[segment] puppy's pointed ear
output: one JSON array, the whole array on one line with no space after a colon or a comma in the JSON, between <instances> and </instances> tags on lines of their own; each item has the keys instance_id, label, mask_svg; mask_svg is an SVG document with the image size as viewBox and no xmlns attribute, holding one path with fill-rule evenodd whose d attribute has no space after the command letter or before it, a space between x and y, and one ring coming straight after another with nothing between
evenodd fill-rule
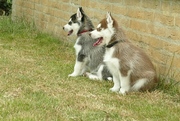
<instances>
[{"instance_id":1,"label":"puppy's pointed ear","mask_svg":"<svg viewBox=\"0 0 180 121\"><path fill-rule=\"evenodd\" d=\"M82 17L82 12L81 14L82 7L79 7L77 11L77 12L76 16L79 21L81 21Z\"/></svg>"},{"instance_id":2,"label":"puppy's pointed ear","mask_svg":"<svg viewBox=\"0 0 180 121\"><path fill-rule=\"evenodd\" d=\"M113 24L113 20L111 16L111 13L109 12L107 12L107 17L106 15L107 21L107 23L112 25Z\"/></svg>"},{"instance_id":3,"label":"puppy's pointed ear","mask_svg":"<svg viewBox=\"0 0 180 121\"><path fill-rule=\"evenodd\" d=\"M82 8L83 7L79 7L79 12L80 10L81 14L84 14L84 12Z\"/></svg>"}]
</instances>

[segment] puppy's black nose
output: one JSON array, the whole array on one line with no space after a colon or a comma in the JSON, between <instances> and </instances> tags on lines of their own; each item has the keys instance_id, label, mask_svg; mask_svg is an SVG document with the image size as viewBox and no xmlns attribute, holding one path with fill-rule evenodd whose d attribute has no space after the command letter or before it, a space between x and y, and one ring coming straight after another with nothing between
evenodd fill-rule
<instances>
[{"instance_id":1,"label":"puppy's black nose","mask_svg":"<svg viewBox=\"0 0 180 121\"><path fill-rule=\"evenodd\" d=\"M63 29L64 31L64 26Z\"/></svg>"}]
</instances>

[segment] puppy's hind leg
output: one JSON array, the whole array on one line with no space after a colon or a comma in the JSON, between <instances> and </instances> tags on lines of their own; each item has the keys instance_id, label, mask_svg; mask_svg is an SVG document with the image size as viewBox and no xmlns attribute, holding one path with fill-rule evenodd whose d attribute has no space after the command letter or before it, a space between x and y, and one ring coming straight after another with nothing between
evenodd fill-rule
<instances>
[{"instance_id":1,"label":"puppy's hind leg","mask_svg":"<svg viewBox=\"0 0 180 121\"><path fill-rule=\"evenodd\" d=\"M86 73L86 77L87 75L89 79L96 80L101 80L97 75L87 72Z\"/></svg>"}]
</instances>

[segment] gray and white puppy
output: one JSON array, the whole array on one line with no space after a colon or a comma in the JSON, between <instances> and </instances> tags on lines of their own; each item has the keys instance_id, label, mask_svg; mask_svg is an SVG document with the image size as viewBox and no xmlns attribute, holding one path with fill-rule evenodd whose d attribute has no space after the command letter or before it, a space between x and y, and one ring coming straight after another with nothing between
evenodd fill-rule
<instances>
[{"instance_id":1,"label":"gray and white puppy","mask_svg":"<svg viewBox=\"0 0 180 121\"><path fill-rule=\"evenodd\" d=\"M76 13L71 16L69 22L65 25L64 25L63 29L68 32L68 36L72 34L72 33L76 35L78 37L74 46L76 54L76 60L73 73L69 74L70 77L74 77L85 74L91 79L98 80L109 80L113 79L110 77L112 77L105 64L104 62L103 64L103 57L105 53L105 47L103 46L99 47L95 47L93 44L97 41L96 39L92 39L89 35L89 34L94 28L94 27L91 21L87 15L86 15L81 7L79 7Z\"/></svg>"}]
</instances>

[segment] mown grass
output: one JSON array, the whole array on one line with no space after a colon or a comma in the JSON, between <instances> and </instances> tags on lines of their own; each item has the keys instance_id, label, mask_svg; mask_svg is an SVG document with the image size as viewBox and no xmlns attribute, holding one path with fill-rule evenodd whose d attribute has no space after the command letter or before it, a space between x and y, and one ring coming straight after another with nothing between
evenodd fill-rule
<instances>
[{"instance_id":1,"label":"mown grass","mask_svg":"<svg viewBox=\"0 0 180 121\"><path fill-rule=\"evenodd\" d=\"M179 87L176 85L170 85L167 89L162 78L162 82L154 92L136 93L131 93L125 96L115 93L110 92L109 88L113 86L112 82L101 82L89 80L85 77L68 78L68 76L73 70L75 58L73 46L72 44L58 39L44 33L37 31L34 26L23 21L13 22L8 18L0 18L0 120L5 121L118 121L122 120L127 121L135 120L140 121L152 120L165 121L163 120L172 121L178 121L180 112L180 96Z\"/></svg>"}]
</instances>

